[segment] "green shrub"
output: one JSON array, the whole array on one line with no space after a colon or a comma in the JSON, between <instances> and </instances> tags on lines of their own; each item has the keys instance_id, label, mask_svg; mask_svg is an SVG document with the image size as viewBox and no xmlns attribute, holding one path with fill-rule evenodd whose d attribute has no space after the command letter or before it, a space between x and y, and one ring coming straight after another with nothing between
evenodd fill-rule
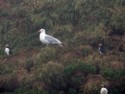
<instances>
[{"instance_id":1,"label":"green shrub","mask_svg":"<svg viewBox=\"0 0 125 94\"><path fill-rule=\"evenodd\" d=\"M69 94L76 94L77 91L75 89L71 88L69 90Z\"/></svg>"},{"instance_id":2,"label":"green shrub","mask_svg":"<svg viewBox=\"0 0 125 94\"><path fill-rule=\"evenodd\" d=\"M89 90L84 92L84 94L98 94L100 90L100 88L96 86L94 86Z\"/></svg>"},{"instance_id":3,"label":"green shrub","mask_svg":"<svg viewBox=\"0 0 125 94\"><path fill-rule=\"evenodd\" d=\"M26 68L27 72L30 72L32 70L30 69L34 67L33 60L29 59L28 58L25 64L25 70Z\"/></svg>"},{"instance_id":4,"label":"green shrub","mask_svg":"<svg viewBox=\"0 0 125 94\"><path fill-rule=\"evenodd\" d=\"M24 88L20 88L16 90L15 89L14 94L48 94L48 92L44 90L40 90L32 89Z\"/></svg>"},{"instance_id":5,"label":"green shrub","mask_svg":"<svg viewBox=\"0 0 125 94\"><path fill-rule=\"evenodd\" d=\"M64 74L67 75L71 75L75 73L80 71L80 72L88 74L91 73L89 74L94 74L95 72L95 67L90 64L85 63L79 60L74 64L74 63L69 65L64 68Z\"/></svg>"},{"instance_id":6,"label":"green shrub","mask_svg":"<svg viewBox=\"0 0 125 94\"><path fill-rule=\"evenodd\" d=\"M39 56L41 62L45 63L51 61L52 61L58 58L58 54L60 54L56 52L56 48L52 47L48 47L50 46L43 48L41 50L40 58Z\"/></svg>"},{"instance_id":7,"label":"green shrub","mask_svg":"<svg viewBox=\"0 0 125 94\"><path fill-rule=\"evenodd\" d=\"M123 94L123 93L125 89L122 87L125 87L124 78L124 77L120 79L119 79L114 83L112 85L110 91L111 89L110 94Z\"/></svg>"},{"instance_id":8,"label":"green shrub","mask_svg":"<svg viewBox=\"0 0 125 94\"><path fill-rule=\"evenodd\" d=\"M90 64L85 63L81 61L78 61L74 63L69 65L65 66L63 74L64 74L64 77L65 83L70 84L68 85L73 87L69 87L67 88L75 88L73 90L71 89L71 92L69 93L74 93L75 94L76 90L79 88L80 88L81 85L85 82L86 78L87 75L90 74L95 74L95 67Z\"/></svg>"},{"instance_id":9,"label":"green shrub","mask_svg":"<svg viewBox=\"0 0 125 94\"><path fill-rule=\"evenodd\" d=\"M9 15L6 11L2 11L2 9L0 9L0 16L3 17L9 16Z\"/></svg>"},{"instance_id":10,"label":"green shrub","mask_svg":"<svg viewBox=\"0 0 125 94\"><path fill-rule=\"evenodd\" d=\"M3 75L10 74L14 72L14 70L11 64L4 64L0 65L0 75ZM13 63L11 62L3 62L6 63Z\"/></svg>"},{"instance_id":11,"label":"green shrub","mask_svg":"<svg viewBox=\"0 0 125 94\"><path fill-rule=\"evenodd\" d=\"M46 64L45 64L41 67L37 69L36 74L36 78L39 82L40 81L44 83L46 88L51 89L57 89L61 87L62 87L63 83L63 68L64 70L63 65L56 63L50 62Z\"/></svg>"},{"instance_id":12,"label":"green shrub","mask_svg":"<svg viewBox=\"0 0 125 94\"><path fill-rule=\"evenodd\" d=\"M92 50L88 48L85 48L81 49L81 55L84 57L89 55L91 51Z\"/></svg>"},{"instance_id":13,"label":"green shrub","mask_svg":"<svg viewBox=\"0 0 125 94\"><path fill-rule=\"evenodd\" d=\"M125 75L125 70L124 69L120 70L115 70L107 68L106 68L102 70L102 75L103 75L108 78L113 79L118 79L123 76Z\"/></svg>"}]
</instances>

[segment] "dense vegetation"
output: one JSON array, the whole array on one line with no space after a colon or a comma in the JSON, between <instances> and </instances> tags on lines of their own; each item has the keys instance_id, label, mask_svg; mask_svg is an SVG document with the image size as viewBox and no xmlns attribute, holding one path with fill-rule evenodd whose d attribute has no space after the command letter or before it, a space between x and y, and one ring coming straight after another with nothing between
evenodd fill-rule
<instances>
[{"instance_id":1,"label":"dense vegetation","mask_svg":"<svg viewBox=\"0 0 125 94\"><path fill-rule=\"evenodd\" d=\"M99 94L100 89L102 84L106 84L110 94L122 94L125 90L125 43L125 34L125 0L0 0L0 92L14 92L14 94L63 94L64 91L67 94ZM64 46L63 47L59 47L55 45L46 46L39 41L39 34L37 31L41 28L46 29L46 33L54 36L62 41ZM12 49L13 54L10 56L8 58L4 52L4 46L7 42ZM100 55L97 50L100 42L104 43L106 54Z\"/></svg>"}]
</instances>

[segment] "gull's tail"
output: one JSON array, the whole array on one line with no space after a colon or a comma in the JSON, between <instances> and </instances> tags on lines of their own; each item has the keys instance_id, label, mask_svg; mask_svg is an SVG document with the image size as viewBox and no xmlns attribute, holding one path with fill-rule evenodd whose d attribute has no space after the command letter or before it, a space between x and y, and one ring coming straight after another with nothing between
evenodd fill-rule
<instances>
[{"instance_id":1,"label":"gull's tail","mask_svg":"<svg viewBox=\"0 0 125 94\"><path fill-rule=\"evenodd\" d=\"M58 45L61 47L63 47L63 45L61 44Z\"/></svg>"},{"instance_id":2,"label":"gull's tail","mask_svg":"<svg viewBox=\"0 0 125 94\"><path fill-rule=\"evenodd\" d=\"M59 47L63 47L63 44L61 43L57 45L61 46Z\"/></svg>"}]
</instances>

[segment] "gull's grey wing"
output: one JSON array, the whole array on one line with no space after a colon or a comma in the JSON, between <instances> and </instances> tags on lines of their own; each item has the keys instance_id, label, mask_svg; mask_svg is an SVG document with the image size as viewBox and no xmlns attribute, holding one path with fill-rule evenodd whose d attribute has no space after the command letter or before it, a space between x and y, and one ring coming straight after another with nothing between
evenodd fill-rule
<instances>
[{"instance_id":1,"label":"gull's grey wing","mask_svg":"<svg viewBox=\"0 0 125 94\"><path fill-rule=\"evenodd\" d=\"M46 40L51 44L61 44L61 42L57 39L53 37L48 35L49 36L45 36L45 40Z\"/></svg>"}]
</instances>

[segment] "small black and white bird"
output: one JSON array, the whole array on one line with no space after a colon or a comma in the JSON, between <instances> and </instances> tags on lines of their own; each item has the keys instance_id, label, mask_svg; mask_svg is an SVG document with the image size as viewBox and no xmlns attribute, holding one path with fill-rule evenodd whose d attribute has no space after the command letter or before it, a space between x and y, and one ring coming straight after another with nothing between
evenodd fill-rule
<instances>
[{"instance_id":1,"label":"small black and white bird","mask_svg":"<svg viewBox=\"0 0 125 94\"><path fill-rule=\"evenodd\" d=\"M104 47L102 43L99 43L98 48L99 46L98 50L100 54L104 54L105 52Z\"/></svg>"},{"instance_id":2,"label":"small black and white bird","mask_svg":"<svg viewBox=\"0 0 125 94\"><path fill-rule=\"evenodd\" d=\"M10 50L8 43L7 45L6 43L5 48L5 52L8 57L10 54L12 54L11 48Z\"/></svg>"},{"instance_id":3,"label":"small black and white bird","mask_svg":"<svg viewBox=\"0 0 125 94\"><path fill-rule=\"evenodd\" d=\"M51 44L55 44L61 46L62 46L62 42L56 38L52 36L45 33L45 29L41 29L37 32L41 32L40 33L39 37L41 42L48 45Z\"/></svg>"},{"instance_id":4,"label":"small black and white bird","mask_svg":"<svg viewBox=\"0 0 125 94\"><path fill-rule=\"evenodd\" d=\"M108 91L105 85L102 85L102 87L100 91L100 94L108 94Z\"/></svg>"}]
</instances>

